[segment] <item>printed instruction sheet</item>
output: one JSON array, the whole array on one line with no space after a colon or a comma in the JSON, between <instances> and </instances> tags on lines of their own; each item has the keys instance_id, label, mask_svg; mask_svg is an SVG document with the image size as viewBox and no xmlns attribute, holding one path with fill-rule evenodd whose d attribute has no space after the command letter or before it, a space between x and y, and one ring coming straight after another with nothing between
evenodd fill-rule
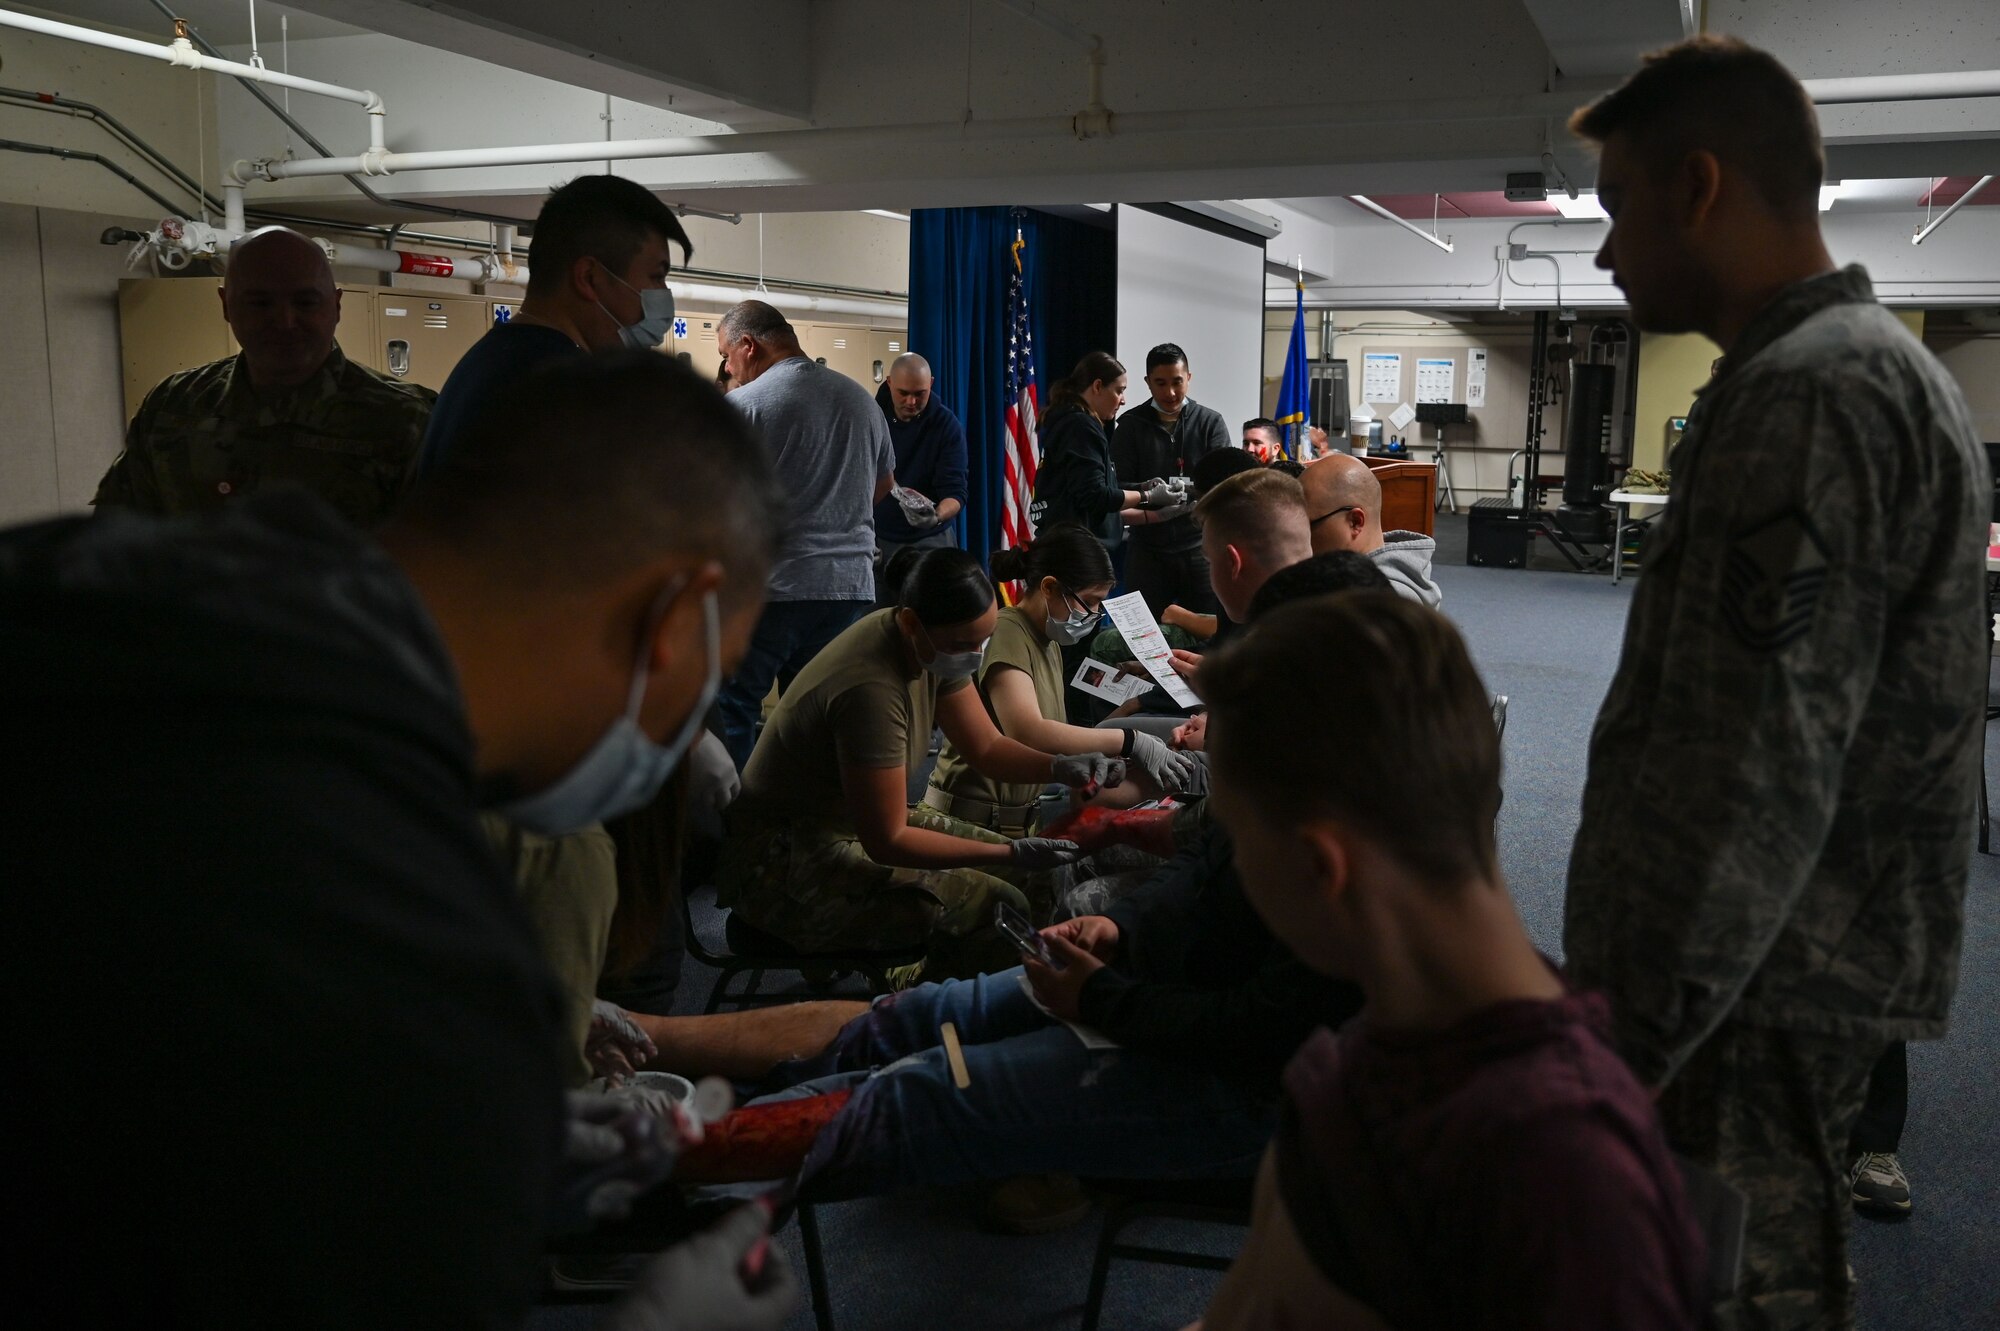
<instances>
[{"instance_id":1,"label":"printed instruction sheet","mask_svg":"<svg viewBox=\"0 0 2000 1331\"><path fill-rule=\"evenodd\" d=\"M1363 384L1362 399L1366 402L1395 402L1401 399L1401 355L1397 353L1363 353Z\"/></svg>"},{"instance_id":2,"label":"printed instruction sheet","mask_svg":"<svg viewBox=\"0 0 2000 1331\"><path fill-rule=\"evenodd\" d=\"M1455 400L1456 360L1449 358L1434 358L1420 357L1416 363L1416 402L1420 404L1449 403Z\"/></svg>"},{"instance_id":3,"label":"printed instruction sheet","mask_svg":"<svg viewBox=\"0 0 2000 1331\"><path fill-rule=\"evenodd\" d=\"M1488 351L1482 348L1469 349L1466 394L1466 404L1468 408L1484 408L1486 397Z\"/></svg>"},{"instance_id":4,"label":"printed instruction sheet","mask_svg":"<svg viewBox=\"0 0 2000 1331\"><path fill-rule=\"evenodd\" d=\"M1070 682L1081 691L1103 699L1115 705L1122 705L1125 701L1152 690L1154 686L1149 680L1127 674L1115 667L1091 658L1085 658L1079 665Z\"/></svg>"},{"instance_id":5,"label":"printed instruction sheet","mask_svg":"<svg viewBox=\"0 0 2000 1331\"><path fill-rule=\"evenodd\" d=\"M1104 606L1105 612L1119 631L1132 655L1179 706L1188 707L1199 706L1201 701L1172 666L1172 652L1141 593L1133 592L1106 600Z\"/></svg>"}]
</instances>

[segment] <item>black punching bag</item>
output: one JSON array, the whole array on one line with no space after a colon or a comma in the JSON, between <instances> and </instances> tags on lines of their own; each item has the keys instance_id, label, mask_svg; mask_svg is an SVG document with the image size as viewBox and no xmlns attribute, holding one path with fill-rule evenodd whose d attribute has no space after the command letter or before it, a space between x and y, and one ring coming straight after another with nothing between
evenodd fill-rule
<instances>
[{"instance_id":1,"label":"black punching bag","mask_svg":"<svg viewBox=\"0 0 2000 1331\"><path fill-rule=\"evenodd\" d=\"M1610 510L1603 503L1611 439L1616 370L1613 365L1577 363L1571 367L1571 400L1567 427L1563 500L1558 515L1562 527L1577 540L1597 542L1608 540L1612 525Z\"/></svg>"}]
</instances>

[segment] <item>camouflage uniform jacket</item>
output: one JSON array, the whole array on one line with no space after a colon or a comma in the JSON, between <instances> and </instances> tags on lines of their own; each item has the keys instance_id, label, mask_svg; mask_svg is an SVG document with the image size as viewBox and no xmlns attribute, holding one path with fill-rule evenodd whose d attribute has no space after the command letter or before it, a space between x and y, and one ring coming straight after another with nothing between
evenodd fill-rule
<instances>
[{"instance_id":1,"label":"camouflage uniform jacket","mask_svg":"<svg viewBox=\"0 0 2000 1331\"><path fill-rule=\"evenodd\" d=\"M1955 985L1976 793L1989 640L1983 625L1983 559L1989 488L1985 461L1963 397L1941 366L1875 298L1864 270L1854 266L1788 287L1754 318L1693 410L1673 463L1674 487L1633 600L1619 669L1593 731L1584 809L1569 872L1564 944L1573 977L1610 994L1619 1047L1647 1084L1663 1084L1725 1017L1748 1025L1883 1040L1941 1035Z\"/></svg>"},{"instance_id":2,"label":"camouflage uniform jacket","mask_svg":"<svg viewBox=\"0 0 2000 1331\"><path fill-rule=\"evenodd\" d=\"M253 391L240 355L171 376L150 392L131 424L124 449L100 483L93 503L164 515L207 512L270 485L289 482L310 490L360 527L372 527L385 518L414 475L416 456L436 394L348 361L336 346L319 372L297 389L269 395Z\"/></svg>"}]
</instances>

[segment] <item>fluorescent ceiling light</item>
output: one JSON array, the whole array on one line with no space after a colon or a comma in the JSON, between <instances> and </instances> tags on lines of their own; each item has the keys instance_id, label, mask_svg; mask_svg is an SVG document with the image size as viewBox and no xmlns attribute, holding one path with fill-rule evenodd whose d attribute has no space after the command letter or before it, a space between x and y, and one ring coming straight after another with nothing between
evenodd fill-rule
<instances>
[{"instance_id":1,"label":"fluorescent ceiling light","mask_svg":"<svg viewBox=\"0 0 2000 1331\"><path fill-rule=\"evenodd\" d=\"M1548 201L1563 217L1572 219L1607 220L1608 215L1600 204L1594 191L1582 191L1572 200L1566 192L1558 190L1549 192Z\"/></svg>"},{"instance_id":2,"label":"fluorescent ceiling light","mask_svg":"<svg viewBox=\"0 0 2000 1331\"><path fill-rule=\"evenodd\" d=\"M1830 210L1837 198L1841 196L1844 191L1844 184L1839 182L1824 184L1819 188L1819 210L1823 212Z\"/></svg>"},{"instance_id":3,"label":"fluorescent ceiling light","mask_svg":"<svg viewBox=\"0 0 2000 1331\"><path fill-rule=\"evenodd\" d=\"M908 222L910 219L908 214L882 209L871 208L860 210L864 213L899 221Z\"/></svg>"}]
</instances>

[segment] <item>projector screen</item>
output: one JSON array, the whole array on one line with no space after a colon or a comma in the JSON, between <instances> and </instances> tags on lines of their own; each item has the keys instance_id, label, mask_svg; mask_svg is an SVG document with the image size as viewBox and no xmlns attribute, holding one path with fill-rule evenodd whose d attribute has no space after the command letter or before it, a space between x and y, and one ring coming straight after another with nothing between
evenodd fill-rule
<instances>
[{"instance_id":1,"label":"projector screen","mask_svg":"<svg viewBox=\"0 0 2000 1331\"><path fill-rule=\"evenodd\" d=\"M1264 330L1264 244L1226 235L1128 205L1117 206L1117 356L1128 370L1127 408L1148 400L1143 380L1146 351L1167 341L1181 346L1189 357L1193 399L1222 413L1232 442L1240 442L1241 423L1261 414Z\"/></svg>"}]
</instances>

